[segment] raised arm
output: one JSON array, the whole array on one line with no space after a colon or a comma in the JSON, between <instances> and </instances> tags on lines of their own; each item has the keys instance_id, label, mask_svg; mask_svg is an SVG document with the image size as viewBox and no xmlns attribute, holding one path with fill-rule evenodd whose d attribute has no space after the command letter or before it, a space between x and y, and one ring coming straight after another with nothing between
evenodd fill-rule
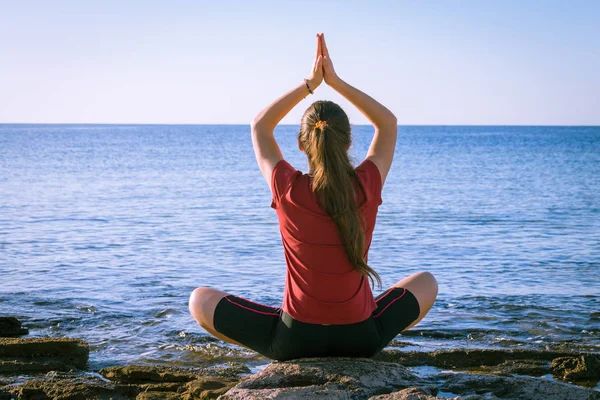
<instances>
[{"instance_id":1,"label":"raised arm","mask_svg":"<svg viewBox=\"0 0 600 400\"><path fill-rule=\"evenodd\" d=\"M366 159L370 160L376 164L381 174L382 183L384 183L391 166L395 150L397 134L397 119L393 113L374 99L339 78L335 72L323 35L321 35L323 58L324 79L328 85L338 92L354 105L375 127L375 133L367 154Z\"/></svg>"},{"instance_id":2,"label":"raised arm","mask_svg":"<svg viewBox=\"0 0 600 400\"><path fill-rule=\"evenodd\" d=\"M276 100L259 113L254 119L251 125L251 133L253 146L258 165L265 179L270 186L272 172L274 167L283 157L279 147L275 139L273 132L278 123L303 99L310 93L309 90L313 91L322 83L323 76L320 35L317 35L317 47L315 59L311 75L306 82L303 82Z\"/></svg>"}]
</instances>

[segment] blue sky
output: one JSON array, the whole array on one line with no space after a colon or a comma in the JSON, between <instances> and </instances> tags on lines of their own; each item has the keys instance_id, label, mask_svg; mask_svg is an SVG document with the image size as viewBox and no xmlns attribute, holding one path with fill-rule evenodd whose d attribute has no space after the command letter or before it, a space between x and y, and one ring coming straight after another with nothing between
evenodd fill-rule
<instances>
[{"instance_id":1,"label":"blue sky","mask_svg":"<svg viewBox=\"0 0 600 400\"><path fill-rule=\"evenodd\" d=\"M600 125L600 1L351 1L200 1L16 1L0 0L0 123L249 123L259 110L306 78L312 65L316 32L325 32L336 71L343 79L374 97L396 113L400 124L487 124ZM302 113L314 99L329 99L341 103L355 125L367 120L335 92L323 85L290 113L283 123L298 123Z\"/></svg>"}]
</instances>

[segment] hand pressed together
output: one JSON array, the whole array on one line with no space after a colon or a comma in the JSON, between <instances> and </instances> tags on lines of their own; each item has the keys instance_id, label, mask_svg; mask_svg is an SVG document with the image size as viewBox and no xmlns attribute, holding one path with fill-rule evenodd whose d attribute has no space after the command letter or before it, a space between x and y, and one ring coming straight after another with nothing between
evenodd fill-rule
<instances>
[{"instance_id":1,"label":"hand pressed together","mask_svg":"<svg viewBox=\"0 0 600 400\"><path fill-rule=\"evenodd\" d=\"M331 62L323 33L320 34L317 34L317 42L315 58L311 74L308 80L309 85L312 90L316 89L321 84L324 79L328 85L332 85L339 78L335 72L332 61Z\"/></svg>"}]
</instances>

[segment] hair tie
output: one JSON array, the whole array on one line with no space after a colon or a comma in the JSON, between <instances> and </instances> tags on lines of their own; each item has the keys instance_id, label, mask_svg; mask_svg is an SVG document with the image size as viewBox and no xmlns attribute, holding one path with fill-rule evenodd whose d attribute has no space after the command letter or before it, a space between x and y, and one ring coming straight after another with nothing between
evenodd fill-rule
<instances>
[{"instance_id":1,"label":"hair tie","mask_svg":"<svg viewBox=\"0 0 600 400\"><path fill-rule=\"evenodd\" d=\"M323 128L328 126L327 122L325 121L320 120L315 123L315 128L318 128L322 130Z\"/></svg>"}]
</instances>

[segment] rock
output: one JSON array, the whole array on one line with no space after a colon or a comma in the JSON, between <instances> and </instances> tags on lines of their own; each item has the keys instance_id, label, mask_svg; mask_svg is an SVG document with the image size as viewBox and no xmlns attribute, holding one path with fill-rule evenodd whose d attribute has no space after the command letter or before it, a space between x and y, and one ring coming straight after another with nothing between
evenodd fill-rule
<instances>
[{"instance_id":1,"label":"rock","mask_svg":"<svg viewBox=\"0 0 600 400\"><path fill-rule=\"evenodd\" d=\"M8 388L6 388L0 387L0 400L10 400L15 397L11 395ZM0 384L1 385L2 385L1 381Z\"/></svg>"},{"instance_id":2,"label":"rock","mask_svg":"<svg viewBox=\"0 0 600 400\"><path fill-rule=\"evenodd\" d=\"M387 394L380 395L374 396L369 398L369 400L435 400L439 397L432 396L430 392L427 390L419 388L409 388L403 390Z\"/></svg>"},{"instance_id":3,"label":"rock","mask_svg":"<svg viewBox=\"0 0 600 400\"><path fill-rule=\"evenodd\" d=\"M172 367L127 366L123 367L112 367L103 369L99 373L110 381L137 387L138 394L136 400L169 399L215 399L239 382L239 378L232 378L233 372L226 367L198 369L188 369ZM224 373L230 377L218 376L201 376L200 372ZM239 366L233 365L234 370L240 371Z\"/></svg>"},{"instance_id":4,"label":"rock","mask_svg":"<svg viewBox=\"0 0 600 400\"><path fill-rule=\"evenodd\" d=\"M219 398L223 400L278 399L311 399L315 398L342 399L363 399L380 394L395 392L399 389L415 386L421 383L421 379L404 367L398 364L362 358L307 358L283 362L274 362L258 373L253 375L240 383Z\"/></svg>"},{"instance_id":5,"label":"rock","mask_svg":"<svg viewBox=\"0 0 600 400\"><path fill-rule=\"evenodd\" d=\"M130 398L127 393L124 393L117 389L112 383L106 382L98 378L87 376L77 376L75 377L62 377L58 379L42 379L30 380L20 385L11 388L10 392L16 399L39 400L53 399L70 400L94 400L99 399L126 400Z\"/></svg>"},{"instance_id":6,"label":"rock","mask_svg":"<svg viewBox=\"0 0 600 400\"><path fill-rule=\"evenodd\" d=\"M9 398L20 399L49 399L72 400L105 399L138 399L142 400L163 399L191 400L200 399L215 399L238 383L239 379L214 376L199 376L183 369L160 367L135 367L107 368L106 375L113 375L122 381L110 381L105 379L100 375L92 373L67 373L53 372L49 373L42 379L34 379L17 386L9 386ZM4 400L2 396L2 390L0 387L0 400Z\"/></svg>"},{"instance_id":7,"label":"rock","mask_svg":"<svg viewBox=\"0 0 600 400\"><path fill-rule=\"evenodd\" d=\"M0 337L13 337L25 335L29 333L27 328L21 328L21 322L13 317L0 317Z\"/></svg>"},{"instance_id":8,"label":"rock","mask_svg":"<svg viewBox=\"0 0 600 400\"><path fill-rule=\"evenodd\" d=\"M63 371L68 371L74 369L83 369L86 367L89 355L89 346L84 342L76 339L58 338L29 338L25 339L11 338L0 338L0 373L44 372L52 370Z\"/></svg>"},{"instance_id":9,"label":"rock","mask_svg":"<svg viewBox=\"0 0 600 400\"><path fill-rule=\"evenodd\" d=\"M189 370L172 367L161 367L139 366L135 366L115 367L111 367L100 370L99 373L104 377L112 381L123 383L134 383L138 384L154 382L181 382L185 383L197 379L198 375Z\"/></svg>"},{"instance_id":10,"label":"rock","mask_svg":"<svg viewBox=\"0 0 600 400\"><path fill-rule=\"evenodd\" d=\"M422 352L414 351L406 352L398 350L385 350L376 355L374 359L385 361L397 362L405 366L411 366L428 365L447 368L455 368L476 367L484 365L497 365L503 363L508 360L543 360L550 361L556 357L573 356L572 353L549 351L525 350L521 349L513 350L495 349L455 349L451 350L443 350L431 352Z\"/></svg>"},{"instance_id":11,"label":"rock","mask_svg":"<svg viewBox=\"0 0 600 400\"><path fill-rule=\"evenodd\" d=\"M240 381L237 379L222 378L212 377L203 377L186 384L186 390L182 398L183 400L204 399L215 399L229 390L236 385Z\"/></svg>"},{"instance_id":12,"label":"rock","mask_svg":"<svg viewBox=\"0 0 600 400\"><path fill-rule=\"evenodd\" d=\"M205 368L184 368L157 366L118 366L106 368L99 371L101 375L114 382L140 384L154 382L181 382L186 383L198 379L199 376L204 376L225 377L233 379L237 382L241 374L249 373L250 369L246 366L238 362L229 362L222 366L217 366Z\"/></svg>"},{"instance_id":13,"label":"rock","mask_svg":"<svg viewBox=\"0 0 600 400\"><path fill-rule=\"evenodd\" d=\"M151 392L150 392L141 392L136 398L135 396L135 400L180 400L182 396L178 393Z\"/></svg>"},{"instance_id":14,"label":"rock","mask_svg":"<svg viewBox=\"0 0 600 400\"><path fill-rule=\"evenodd\" d=\"M198 369L198 374L205 376L218 376L234 378L239 379L242 374L247 374L251 372L249 367L239 362L234 362L230 361L223 366L218 366Z\"/></svg>"},{"instance_id":15,"label":"rock","mask_svg":"<svg viewBox=\"0 0 600 400\"><path fill-rule=\"evenodd\" d=\"M509 399L548 400L600 400L600 392L594 390L563 383L537 378L522 376L509 377L505 376L474 374L466 373L447 373L438 375L441 382L439 390L460 394L462 398L467 395L479 395L486 399L490 398Z\"/></svg>"},{"instance_id":16,"label":"rock","mask_svg":"<svg viewBox=\"0 0 600 400\"><path fill-rule=\"evenodd\" d=\"M483 366L472 368L469 369L474 372L481 372L504 375L510 375L515 374L535 376L541 376L550 373L550 362L542 360L508 360L500 364L492 366L483 365Z\"/></svg>"},{"instance_id":17,"label":"rock","mask_svg":"<svg viewBox=\"0 0 600 400\"><path fill-rule=\"evenodd\" d=\"M560 357L553 360L550 367L554 375L559 378L573 381L600 380L600 355L582 355L577 357Z\"/></svg>"}]
</instances>

